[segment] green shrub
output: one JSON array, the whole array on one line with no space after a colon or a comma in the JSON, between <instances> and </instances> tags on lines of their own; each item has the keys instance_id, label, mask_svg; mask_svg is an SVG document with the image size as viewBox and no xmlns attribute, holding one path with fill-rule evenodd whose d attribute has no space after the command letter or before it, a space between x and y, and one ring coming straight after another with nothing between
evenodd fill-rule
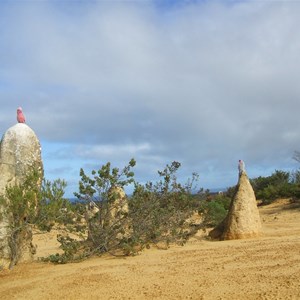
<instances>
[{"instance_id":1,"label":"green shrub","mask_svg":"<svg viewBox=\"0 0 300 300\"><path fill-rule=\"evenodd\" d=\"M76 214L72 211L72 207L69 201L63 198L66 185L65 181L59 179L52 182L42 179L42 185L40 185L41 180L39 171L34 170L27 175L22 183L14 186L7 186L6 190L4 195L0 197L1 206L5 208L0 216L1 219L5 218L9 226L8 230L9 234L8 238L11 256L11 267L19 261L23 251L23 245L27 246L27 242L32 238L32 226L36 226L40 229L50 231L52 227L55 223L64 224L68 224L73 223L73 219Z\"/></svg>"},{"instance_id":2,"label":"green shrub","mask_svg":"<svg viewBox=\"0 0 300 300\"><path fill-rule=\"evenodd\" d=\"M32 235L31 228L31 222L36 218L36 207L39 200L40 193L39 192L39 172L34 170L29 174L27 175L23 182L14 186L7 186L4 195L0 197L0 205L6 208L1 211L1 219L6 219L8 224L8 239L10 251L10 268L17 264L22 255L23 247L27 247ZM32 251L34 251L32 246Z\"/></svg>"},{"instance_id":3,"label":"green shrub","mask_svg":"<svg viewBox=\"0 0 300 300\"><path fill-rule=\"evenodd\" d=\"M212 200L206 201L208 200L204 201L201 202L200 211L203 215L204 221L205 226L215 226L222 222L226 216L228 212L230 206L231 200L229 197L222 195L217 195Z\"/></svg>"},{"instance_id":4,"label":"green shrub","mask_svg":"<svg viewBox=\"0 0 300 300\"><path fill-rule=\"evenodd\" d=\"M199 210L199 201L191 194L198 174L193 174L192 178L184 185L178 183L176 173L180 166L179 162L174 162L162 171L157 171L161 179L155 183L149 182L144 185L135 182L131 168L135 166L135 160L132 159L126 167L121 170L111 167L110 162L102 166L100 170L92 172L92 178L81 169L80 173L79 192L74 194L81 201L98 209L93 213L87 212L86 217L88 237L85 241L79 242L66 237L60 239L64 253L49 257L48 260L58 263L63 263L85 258L95 254L109 253L115 255L133 255L151 244L168 246L172 242L183 244L191 234L195 233L197 229L186 222L187 218ZM115 187L122 188L133 183L135 188L132 196L128 200L128 209L123 210L118 199L119 195L113 192Z\"/></svg>"},{"instance_id":5,"label":"green shrub","mask_svg":"<svg viewBox=\"0 0 300 300\"><path fill-rule=\"evenodd\" d=\"M88 240L85 245L86 251L84 255L88 256L92 253L100 254L106 252L114 253L117 251L122 250L124 245L128 242L128 238L125 234L124 230L128 227L128 223L127 212L122 211L121 207L115 207L116 200L118 197L117 193L112 192L113 188L117 187L122 189L126 186L134 182L133 175L135 174L130 170L137 164L133 158L121 171L117 168L111 168L111 164L109 162L97 171L92 171L92 177L87 176L82 168L80 172L81 179L79 183L79 192L75 194L78 199L85 202L88 205L92 205L98 209L97 213L91 214L87 213L86 217L88 232ZM116 215L112 215L113 207L117 210Z\"/></svg>"},{"instance_id":6,"label":"green shrub","mask_svg":"<svg viewBox=\"0 0 300 300\"><path fill-rule=\"evenodd\" d=\"M41 230L45 230L50 231L53 226L57 223L66 225L67 224L74 224L73 220L76 216L73 210L73 206L71 204L68 199L64 198L65 189L68 184L63 180L57 179L52 182L43 178L40 195L40 199L37 208L37 213L34 222Z\"/></svg>"},{"instance_id":7,"label":"green shrub","mask_svg":"<svg viewBox=\"0 0 300 300\"><path fill-rule=\"evenodd\" d=\"M171 165L167 165L163 171L157 171L161 179L155 184L151 182L144 185L136 184L134 192L130 202L130 217L132 221L134 239L143 247L152 243L157 244L159 243L167 246L171 243L178 243L182 244L186 242L190 235L192 235L197 229L186 222L187 219L198 210L199 201L192 195L192 191L194 184L198 179L198 174L193 174L192 178L184 185L178 183L176 173L181 165L177 162L173 162Z\"/></svg>"},{"instance_id":8,"label":"green shrub","mask_svg":"<svg viewBox=\"0 0 300 300\"><path fill-rule=\"evenodd\" d=\"M294 174L290 174L289 172L281 171L276 170L271 176L265 177L260 177L252 179L251 183L255 192L257 199L261 200L263 204L268 204L279 198L287 198L294 197L299 198L300 194L299 178L300 178L299 172L295 172Z\"/></svg>"}]
</instances>

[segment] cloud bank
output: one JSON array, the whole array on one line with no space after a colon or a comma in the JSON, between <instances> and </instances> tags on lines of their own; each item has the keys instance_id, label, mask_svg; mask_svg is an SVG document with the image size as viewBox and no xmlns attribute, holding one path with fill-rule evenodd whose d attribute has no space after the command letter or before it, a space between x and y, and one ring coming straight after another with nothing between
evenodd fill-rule
<instances>
[{"instance_id":1,"label":"cloud bank","mask_svg":"<svg viewBox=\"0 0 300 300\"><path fill-rule=\"evenodd\" d=\"M152 180L158 170L174 160L182 162L182 179L196 171L200 176L200 185L208 188L229 186L236 184L238 159L244 159L250 177L268 175L276 169L292 169L298 167L296 162L292 160L293 152L300 149L299 139L300 77L300 38L298 31L300 24L300 1L143 1L47 1L1 2L0 7L0 97L1 101L0 128L2 133L15 122L15 109L19 106L23 107L30 127L36 132L42 143L46 176L53 178L64 177L75 192L80 167L89 169L98 168L108 161L121 168L133 157L137 160L136 175L142 181Z\"/></svg>"}]
</instances>

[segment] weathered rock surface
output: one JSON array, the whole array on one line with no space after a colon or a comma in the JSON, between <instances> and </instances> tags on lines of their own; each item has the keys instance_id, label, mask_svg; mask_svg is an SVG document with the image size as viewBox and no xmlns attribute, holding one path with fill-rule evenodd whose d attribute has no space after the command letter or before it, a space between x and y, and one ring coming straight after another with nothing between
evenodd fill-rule
<instances>
[{"instance_id":1,"label":"weathered rock surface","mask_svg":"<svg viewBox=\"0 0 300 300\"><path fill-rule=\"evenodd\" d=\"M240 176L235 195L232 200L229 211L226 218L214 229L209 234L212 238L216 238L224 240L253 238L261 235L262 229L261 222L254 192L247 175L245 172L242 172Z\"/></svg>"},{"instance_id":2,"label":"weathered rock surface","mask_svg":"<svg viewBox=\"0 0 300 300\"><path fill-rule=\"evenodd\" d=\"M129 237L131 233L130 227L130 223L131 221L128 217L129 208L128 204L128 200L126 196L125 192L123 188L118 186L112 186L108 192L108 196L110 216L109 222L110 226L118 226L122 227L122 229L116 236L117 239L120 239L124 237Z\"/></svg>"},{"instance_id":3,"label":"weathered rock surface","mask_svg":"<svg viewBox=\"0 0 300 300\"><path fill-rule=\"evenodd\" d=\"M126 195L122 187L115 186L110 189L108 193L109 195L109 203L111 219L115 219L119 215L128 213L128 204Z\"/></svg>"},{"instance_id":4,"label":"weathered rock surface","mask_svg":"<svg viewBox=\"0 0 300 300\"><path fill-rule=\"evenodd\" d=\"M42 179L43 167L41 155L41 148L39 140L34 132L29 126L24 123L18 123L7 130L3 136L1 141L0 148L0 195L4 195L7 186L13 186L22 183L28 173L35 169L39 171ZM3 213L5 211L5 207L3 204L0 208L0 255L1 265L5 267L10 263L11 255L11 250L9 244L9 238L10 232L9 225L9 221ZM24 252L22 256L25 260L31 259L31 233L27 231L24 235L25 242L23 246Z\"/></svg>"}]
</instances>

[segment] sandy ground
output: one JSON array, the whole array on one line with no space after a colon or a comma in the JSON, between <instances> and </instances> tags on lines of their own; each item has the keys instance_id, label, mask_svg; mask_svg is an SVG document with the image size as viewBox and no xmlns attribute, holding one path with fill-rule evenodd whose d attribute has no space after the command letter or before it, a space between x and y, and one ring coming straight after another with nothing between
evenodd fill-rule
<instances>
[{"instance_id":1,"label":"sandy ground","mask_svg":"<svg viewBox=\"0 0 300 300\"><path fill-rule=\"evenodd\" d=\"M183 247L175 246L167 250L150 249L135 257L119 258L107 257L95 258L79 263L63 265L55 265L36 262L18 265L13 270L0 272L0 299L142 299L300 299L300 203L294 205L282 200L274 204L260 208L264 234L262 238L247 240L223 241L211 241L195 238ZM56 252L55 236L43 235L36 235L34 240L38 247L38 255Z\"/></svg>"}]
</instances>

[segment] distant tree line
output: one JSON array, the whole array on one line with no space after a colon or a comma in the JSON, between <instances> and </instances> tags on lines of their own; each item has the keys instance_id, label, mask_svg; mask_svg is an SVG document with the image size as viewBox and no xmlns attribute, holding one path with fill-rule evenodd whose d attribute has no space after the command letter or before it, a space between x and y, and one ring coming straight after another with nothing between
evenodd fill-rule
<instances>
[{"instance_id":1,"label":"distant tree line","mask_svg":"<svg viewBox=\"0 0 300 300\"><path fill-rule=\"evenodd\" d=\"M300 171L289 172L277 170L271 175L266 177L258 177L250 180L256 195L256 198L261 200L263 204L268 204L275 200L279 198L289 198L300 199Z\"/></svg>"}]
</instances>

